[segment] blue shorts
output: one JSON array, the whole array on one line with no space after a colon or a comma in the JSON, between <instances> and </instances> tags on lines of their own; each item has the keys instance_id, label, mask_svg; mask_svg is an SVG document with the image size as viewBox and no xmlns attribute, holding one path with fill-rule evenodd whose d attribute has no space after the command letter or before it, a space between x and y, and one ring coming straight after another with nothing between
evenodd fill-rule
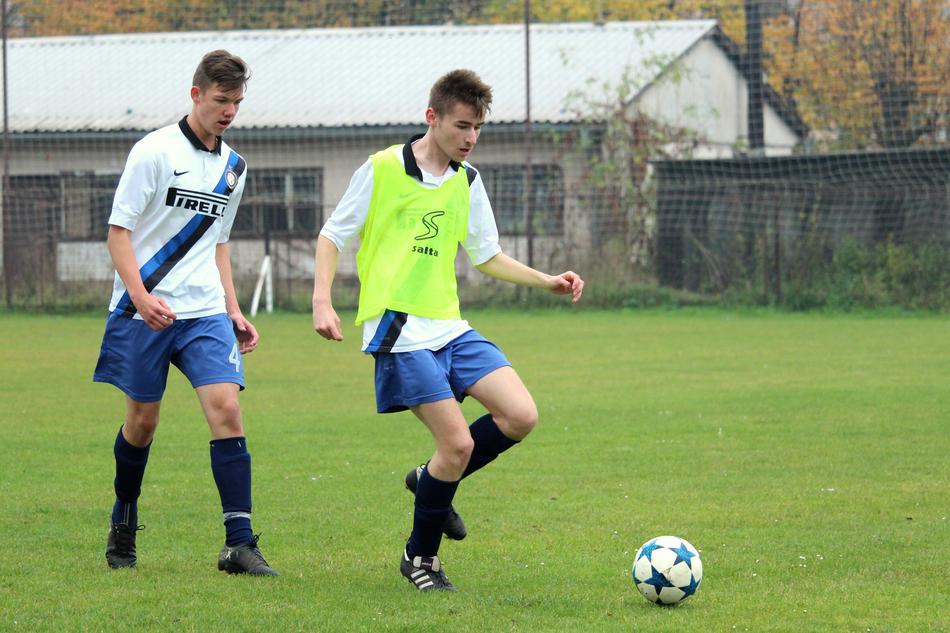
<instances>
[{"instance_id":1,"label":"blue shorts","mask_svg":"<svg viewBox=\"0 0 950 633\"><path fill-rule=\"evenodd\" d=\"M484 376L501 367L511 365L498 347L473 330L469 330L437 351L425 350L392 353L374 352L377 411L383 413L403 411L415 405L443 400L453 397L460 402L466 397L465 391Z\"/></svg>"},{"instance_id":2,"label":"blue shorts","mask_svg":"<svg viewBox=\"0 0 950 633\"><path fill-rule=\"evenodd\" d=\"M162 399L166 384L170 364L174 364L189 380L193 387L221 383L235 383L244 389L244 376L243 365L231 319L225 314L189 319L180 319L161 331L153 331L143 320L131 318L114 311L108 318L93 381L113 384L134 400L141 402L154 402Z\"/></svg>"}]
</instances>

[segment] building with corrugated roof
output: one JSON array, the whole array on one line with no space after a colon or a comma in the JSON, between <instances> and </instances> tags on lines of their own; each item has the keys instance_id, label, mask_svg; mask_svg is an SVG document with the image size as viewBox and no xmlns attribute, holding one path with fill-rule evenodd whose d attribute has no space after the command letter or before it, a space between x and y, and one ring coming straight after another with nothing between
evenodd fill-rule
<instances>
[{"instance_id":1,"label":"building with corrugated roof","mask_svg":"<svg viewBox=\"0 0 950 633\"><path fill-rule=\"evenodd\" d=\"M103 243L114 188L131 145L147 131L175 122L190 111L189 89L192 72L204 52L222 47L245 58L253 72L245 99L227 141L249 160L249 181L232 237L237 275L253 273L263 250L262 234L285 235L285 274L307 277L312 273L312 239L348 184L350 175L372 152L424 130L424 114L430 85L446 71L459 67L473 68L494 90L494 103L472 162L481 171L493 201L506 252L524 259L522 183L526 160L525 34L523 25L440 26L172 33L13 39L7 45L11 180L7 197L6 247L43 234L47 248L22 249L12 265L29 265L38 250L55 259L41 264L60 280L111 279L112 268ZM533 136L530 146L538 231L535 265L554 268L562 245L596 242L589 214L576 193L583 169L580 156L567 156L554 140L568 130L597 124L585 119L584 106L600 99L622 99L627 106L657 121L691 130L702 140L692 157L730 157L744 142L747 126L746 83L737 49L711 21L536 24L530 30L530 114ZM795 112L767 87L764 102L765 154L789 154L808 132ZM341 275L354 273L353 249L340 262Z\"/></svg>"}]
</instances>

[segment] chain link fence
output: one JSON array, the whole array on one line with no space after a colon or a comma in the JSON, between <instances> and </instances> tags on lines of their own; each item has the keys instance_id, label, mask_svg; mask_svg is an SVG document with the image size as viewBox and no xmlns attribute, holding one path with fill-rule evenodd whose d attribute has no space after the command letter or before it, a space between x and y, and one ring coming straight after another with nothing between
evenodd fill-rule
<instances>
[{"instance_id":1,"label":"chain link fence","mask_svg":"<svg viewBox=\"0 0 950 633\"><path fill-rule=\"evenodd\" d=\"M284 308L309 309L315 237L348 185L350 174L373 152L423 132L428 87L451 68L470 67L494 87L495 101L472 160L488 188L505 252L548 273L572 268L589 279L589 300L606 304L638 304L646 292L675 301L721 300L802 307L895 305L947 309L950 264L950 5L942 0L760 0L641 2L384 1L326 2L88 1L66 12L58 1L5 2L1 287L7 308L105 308L114 272L105 244L112 197L130 147L147 132L188 114L190 77L202 53L221 47L244 57L252 71L246 99L226 140L249 161L247 185L231 238L234 272L242 300L250 298L266 252L272 261L275 303ZM464 301L511 301L510 291L476 272L461 253L457 263ZM356 302L355 242L345 250L334 289L341 306Z\"/></svg>"}]
</instances>

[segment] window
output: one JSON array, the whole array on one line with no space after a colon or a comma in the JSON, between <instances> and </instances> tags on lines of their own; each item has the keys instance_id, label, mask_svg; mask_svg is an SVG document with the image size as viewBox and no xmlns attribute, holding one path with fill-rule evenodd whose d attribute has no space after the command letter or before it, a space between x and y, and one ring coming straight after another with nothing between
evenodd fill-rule
<instances>
[{"instance_id":1,"label":"window","mask_svg":"<svg viewBox=\"0 0 950 633\"><path fill-rule=\"evenodd\" d=\"M9 177L9 188L3 200L7 208L3 209L7 219L8 238L14 242L22 237L29 239L55 240L58 236L60 225L59 209L61 195L59 177L55 175L23 175Z\"/></svg>"},{"instance_id":2,"label":"window","mask_svg":"<svg viewBox=\"0 0 950 633\"><path fill-rule=\"evenodd\" d=\"M525 174L525 165L493 165L478 167L494 210L498 230L501 235L525 235L525 207L523 198ZM532 165L532 194L531 199L534 234L541 236L563 234L564 199L562 170L557 165Z\"/></svg>"},{"instance_id":3,"label":"window","mask_svg":"<svg viewBox=\"0 0 950 633\"><path fill-rule=\"evenodd\" d=\"M91 172L62 173L62 203L61 216L62 236L67 238L86 239L104 239L108 233L108 219L110 215L116 189L120 178L120 174L98 174Z\"/></svg>"},{"instance_id":4,"label":"window","mask_svg":"<svg viewBox=\"0 0 950 633\"><path fill-rule=\"evenodd\" d=\"M245 190L232 231L232 236L260 236L267 232L315 236L322 224L322 170L318 169L252 169L248 174Z\"/></svg>"}]
</instances>

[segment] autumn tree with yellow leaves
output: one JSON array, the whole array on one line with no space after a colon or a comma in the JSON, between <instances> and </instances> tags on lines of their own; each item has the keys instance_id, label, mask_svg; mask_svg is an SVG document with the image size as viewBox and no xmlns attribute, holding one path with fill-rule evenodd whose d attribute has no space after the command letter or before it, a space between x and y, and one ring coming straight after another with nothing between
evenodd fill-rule
<instances>
[{"instance_id":1,"label":"autumn tree with yellow leaves","mask_svg":"<svg viewBox=\"0 0 950 633\"><path fill-rule=\"evenodd\" d=\"M769 52L768 64L773 84L796 102L805 120L814 128L831 132L831 143L846 147L906 147L933 140L950 125L950 8L945 0L801 0L796 10L770 22L766 39Z\"/></svg>"}]
</instances>

